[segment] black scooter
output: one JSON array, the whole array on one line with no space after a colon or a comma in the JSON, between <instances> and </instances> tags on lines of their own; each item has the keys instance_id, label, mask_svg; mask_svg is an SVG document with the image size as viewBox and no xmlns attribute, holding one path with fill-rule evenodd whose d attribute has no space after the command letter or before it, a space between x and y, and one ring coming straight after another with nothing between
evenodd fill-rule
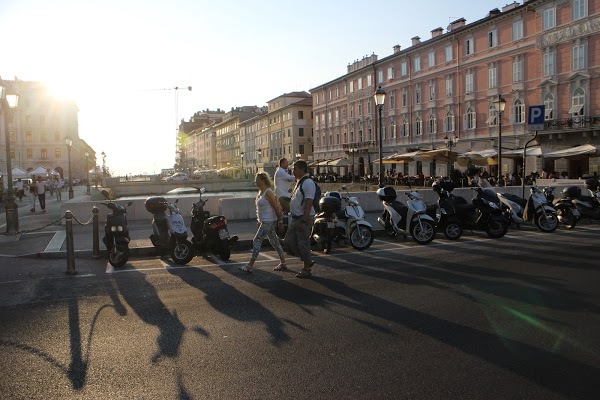
<instances>
[{"instance_id":1,"label":"black scooter","mask_svg":"<svg viewBox=\"0 0 600 400\"><path fill-rule=\"evenodd\" d=\"M200 188L199 200L192 205L192 219L191 223L192 239L192 244L197 255L206 252L210 252L214 254L218 254L221 259L225 261L229 259L231 254L231 247L238 239L238 235L230 236L227 226L227 219L223 216L210 216L209 212L204 210L204 206L208 200L202 200L202 195L205 191L205 188Z\"/></svg>"},{"instance_id":2,"label":"black scooter","mask_svg":"<svg viewBox=\"0 0 600 400\"><path fill-rule=\"evenodd\" d=\"M587 179L584 183L585 190L582 194L581 188L577 186L573 186L563 189L563 193L564 197L554 200L554 204L556 208L559 219L568 229L572 229L580 219L596 220L600 220L600 183L596 178Z\"/></svg>"},{"instance_id":3,"label":"black scooter","mask_svg":"<svg viewBox=\"0 0 600 400\"><path fill-rule=\"evenodd\" d=\"M107 215L105 225L105 235L102 240L106 247L108 252L108 259L110 264L117 268L121 267L128 261L129 255L129 244L130 240L126 214L126 207L115 203L110 200L109 194L105 189L100 192L109 201L106 203L100 202L113 212ZM131 201L127 203L127 207L132 205Z\"/></svg>"},{"instance_id":4,"label":"black scooter","mask_svg":"<svg viewBox=\"0 0 600 400\"><path fill-rule=\"evenodd\" d=\"M435 181L431 188L439 195L437 207L428 209L428 213L435 212L436 228L444 233L449 240L456 240L461 237L464 229L485 231L488 236L494 238L504 237L508 230L508 222L503 215L499 200L494 190L477 187L470 188L478 193L470 205L462 196L456 196L451 193L454 187L451 181Z\"/></svg>"}]
</instances>

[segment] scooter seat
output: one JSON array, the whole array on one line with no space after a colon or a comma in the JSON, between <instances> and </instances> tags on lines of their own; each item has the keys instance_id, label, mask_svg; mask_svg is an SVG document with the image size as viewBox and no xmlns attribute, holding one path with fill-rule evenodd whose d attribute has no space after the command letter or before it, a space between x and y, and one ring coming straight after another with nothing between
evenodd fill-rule
<instances>
[{"instance_id":1,"label":"scooter seat","mask_svg":"<svg viewBox=\"0 0 600 400\"><path fill-rule=\"evenodd\" d=\"M523 208L524 208L527 202L528 201L516 195L508 193L502 193L502 196L510 201L511 201L519 205Z\"/></svg>"}]
</instances>

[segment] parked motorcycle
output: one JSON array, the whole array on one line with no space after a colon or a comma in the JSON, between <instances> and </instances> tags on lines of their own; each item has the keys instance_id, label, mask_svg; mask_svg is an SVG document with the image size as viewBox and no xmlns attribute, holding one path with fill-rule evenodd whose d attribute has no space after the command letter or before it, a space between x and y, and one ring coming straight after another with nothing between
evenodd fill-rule
<instances>
[{"instance_id":1,"label":"parked motorcycle","mask_svg":"<svg viewBox=\"0 0 600 400\"><path fill-rule=\"evenodd\" d=\"M146 199L145 204L146 210L153 214L152 226L153 232L150 236L152 243L158 250L160 254L169 253L174 262L181 265L187 264L193 258L195 254L192 243L187 238L188 235L184 220L177 206L178 199L173 203L168 202L164 197L155 196ZM168 209L169 213L165 213Z\"/></svg>"},{"instance_id":2,"label":"parked motorcycle","mask_svg":"<svg viewBox=\"0 0 600 400\"><path fill-rule=\"evenodd\" d=\"M331 253L332 243L335 240L339 240L339 236L336 233L336 226L339 221L338 218L338 214L341 210L341 195L337 192L327 192L319 201L321 212L316 215L314 221L311 232L311 239L321 247L326 254Z\"/></svg>"},{"instance_id":3,"label":"parked motorcycle","mask_svg":"<svg viewBox=\"0 0 600 400\"><path fill-rule=\"evenodd\" d=\"M209 212L204 210L204 206L208 200L202 200L202 195L205 191L205 188L200 188L199 200L192 205L192 219L190 228L193 236L192 243L196 254L200 254L208 251L215 254L218 254L221 259L225 261L229 259L231 254L231 247L238 239L238 235L230 236L227 226L227 219L223 216L210 216Z\"/></svg>"},{"instance_id":4,"label":"parked motorcycle","mask_svg":"<svg viewBox=\"0 0 600 400\"><path fill-rule=\"evenodd\" d=\"M533 221L540 231L549 233L556 230L559 222L557 216L556 210L548 202L547 198L548 192L553 188L545 188L541 189L536 186L531 186L530 191L530 198L526 200L518 196L508 193L497 193L503 211L506 219L510 222L514 223L518 226L527 221Z\"/></svg>"},{"instance_id":5,"label":"parked motorcycle","mask_svg":"<svg viewBox=\"0 0 600 400\"><path fill-rule=\"evenodd\" d=\"M493 238L499 238L505 235L508 230L508 223L502 213L500 202L495 192L490 189L485 189L478 187L470 188L477 192L476 198L474 198L471 205L467 200L460 196L455 196L451 192L454 188L453 182L443 182L437 181L432 185L432 189L437 192L439 197L436 218L436 225L437 229L442 231L448 239L455 240L461 237L464 229L477 230L485 231L487 235Z\"/></svg>"},{"instance_id":6,"label":"parked motorcycle","mask_svg":"<svg viewBox=\"0 0 600 400\"><path fill-rule=\"evenodd\" d=\"M591 178L584 181L584 193L579 186L571 186L563 189L563 193L564 197L554 201L560 220L568 229L572 229L580 219L600 220L600 183L597 179Z\"/></svg>"},{"instance_id":7,"label":"parked motorcycle","mask_svg":"<svg viewBox=\"0 0 600 400\"><path fill-rule=\"evenodd\" d=\"M105 234L102 240L107 249L108 255L108 260L111 265L117 268L122 267L128 261L129 255L129 245L130 239L126 214L126 206L118 205L110 200L109 194L105 189L100 192L109 202L99 202L108 208L111 212L106 218L104 230ZM131 201L127 203L127 207L132 206Z\"/></svg>"},{"instance_id":8,"label":"parked motorcycle","mask_svg":"<svg viewBox=\"0 0 600 400\"><path fill-rule=\"evenodd\" d=\"M319 206L328 208L327 216L316 217L315 222L318 226L312 231L316 234L311 236L319 243L327 237L324 248L331 248L331 241L348 240L353 248L357 250L364 250L370 247L374 240L374 236L372 225L364 219L366 214L359 203L358 197L350 196L346 186L342 186L342 190L346 191L346 197L338 192L327 192L319 201ZM336 201L331 198L335 198L340 201L340 205L337 211ZM343 201L346 205L342 210L341 203ZM324 236L323 229L327 229Z\"/></svg>"},{"instance_id":9,"label":"parked motorcycle","mask_svg":"<svg viewBox=\"0 0 600 400\"><path fill-rule=\"evenodd\" d=\"M418 244L428 244L435 238L435 222L433 218L426 213L426 206L418 192L414 191L404 192L408 198L407 206L397 200L397 194L394 188L390 187L385 187L377 190L378 199L383 203L384 210L382 216L378 218L378 222L384 227L386 231L391 237L395 237L399 234L403 235L405 239L409 234Z\"/></svg>"}]
</instances>

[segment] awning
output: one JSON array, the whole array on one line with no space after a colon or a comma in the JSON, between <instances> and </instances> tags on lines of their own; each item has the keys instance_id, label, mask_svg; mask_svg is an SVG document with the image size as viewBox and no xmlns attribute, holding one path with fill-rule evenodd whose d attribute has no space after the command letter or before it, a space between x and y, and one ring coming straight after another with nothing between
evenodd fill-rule
<instances>
[{"instance_id":1,"label":"awning","mask_svg":"<svg viewBox=\"0 0 600 400\"><path fill-rule=\"evenodd\" d=\"M553 151L553 149L548 148L537 145L535 146L528 147L526 151L526 155L529 156L546 157L547 154ZM502 157L512 158L523 157L523 148L519 149L504 151L503 150Z\"/></svg>"},{"instance_id":2,"label":"awning","mask_svg":"<svg viewBox=\"0 0 600 400\"><path fill-rule=\"evenodd\" d=\"M351 163L345 158L339 158L337 159L331 160L328 164L328 166L337 167L347 167L351 166Z\"/></svg>"},{"instance_id":3,"label":"awning","mask_svg":"<svg viewBox=\"0 0 600 400\"><path fill-rule=\"evenodd\" d=\"M54 176L59 175L57 172L52 169L47 168L43 165L39 165L33 170L28 173L31 175L48 177L46 176Z\"/></svg>"},{"instance_id":4,"label":"awning","mask_svg":"<svg viewBox=\"0 0 600 400\"><path fill-rule=\"evenodd\" d=\"M11 169L12 174L12 178L14 179L21 178L27 178L28 176L27 172L21 168L17 166L16 166Z\"/></svg>"},{"instance_id":5,"label":"awning","mask_svg":"<svg viewBox=\"0 0 600 400\"><path fill-rule=\"evenodd\" d=\"M494 149L485 149L483 150L475 150L464 153L458 155L458 159L457 160L460 166L466 166L470 160L474 165L482 166L493 165L497 164L497 151Z\"/></svg>"},{"instance_id":6,"label":"awning","mask_svg":"<svg viewBox=\"0 0 600 400\"><path fill-rule=\"evenodd\" d=\"M438 149L417 152L419 153L414 156L414 160L421 161L431 161L434 159L442 161L455 161L458 157L458 153L451 151L447 148L442 148Z\"/></svg>"},{"instance_id":7,"label":"awning","mask_svg":"<svg viewBox=\"0 0 600 400\"><path fill-rule=\"evenodd\" d=\"M577 146L576 147L560 150L548 153L543 156L546 158L576 158L587 157L596 155L600 154L600 146L596 146L588 144L585 145Z\"/></svg>"}]
</instances>

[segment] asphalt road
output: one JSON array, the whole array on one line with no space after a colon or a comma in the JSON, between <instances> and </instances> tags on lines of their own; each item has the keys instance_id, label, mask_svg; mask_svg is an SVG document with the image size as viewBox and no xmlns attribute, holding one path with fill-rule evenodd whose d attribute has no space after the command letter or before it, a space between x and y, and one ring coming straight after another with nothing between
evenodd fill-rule
<instances>
[{"instance_id":1,"label":"asphalt road","mask_svg":"<svg viewBox=\"0 0 600 400\"><path fill-rule=\"evenodd\" d=\"M2 259L0 286L0 397L14 399L438 399L597 399L600 387L600 279L598 257L600 226L581 224L574 230L544 234L532 228L510 231L507 237L494 241L481 233L467 234L456 243L440 237L427 246L379 237L370 249L362 253L345 246L336 246L332 255L318 255L314 279L300 281L291 271L275 272L271 270L278 262L274 251L264 251L250 276L234 268L248 259L249 253L234 253L230 261L196 258L186 267L175 266L166 258L133 259L124 269L115 271L103 260L77 260L79 276L65 277L66 260ZM301 268L296 258L289 258L292 271Z\"/></svg>"}]
</instances>

